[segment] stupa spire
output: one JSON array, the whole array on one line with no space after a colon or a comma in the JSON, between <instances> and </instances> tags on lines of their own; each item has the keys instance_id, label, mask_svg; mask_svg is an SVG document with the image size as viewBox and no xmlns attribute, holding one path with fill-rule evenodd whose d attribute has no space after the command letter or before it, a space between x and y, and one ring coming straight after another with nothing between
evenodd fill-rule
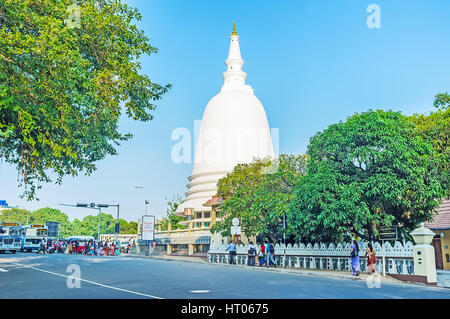
<instances>
[{"instance_id":1,"label":"stupa spire","mask_svg":"<svg viewBox=\"0 0 450 319\"><path fill-rule=\"evenodd\" d=\"M234 23L232 35L236 35L237 36L236 28L235 23Z\"/></svg>"},{"instance_id":2,"label":"stupa spire","mask_svg":"<svg viewBox=\"0 0 450 319\"><path fill-rule=\"evenodd\" d=\"M224 84L221 91L230 90L243 89L253 93L253 91L249 86L245 84L245 80L247 75L242 69L243 64L244 66L244 61L241 56L240 48L239 43L239 36L237 35L235 23L234 22L233 31L230 37L230 47L228 57L225 63L228 69L223 74Z\"/></svg>"}]
</instances>

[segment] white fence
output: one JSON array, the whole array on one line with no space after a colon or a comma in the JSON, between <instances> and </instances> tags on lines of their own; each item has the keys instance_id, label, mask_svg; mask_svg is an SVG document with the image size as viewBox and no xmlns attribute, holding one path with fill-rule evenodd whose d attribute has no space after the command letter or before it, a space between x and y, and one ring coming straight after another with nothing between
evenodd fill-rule
<instances>
[{"instance_id":1,"label":"white fence","mask_svg":"<svg viewBox=\"0 0 450 319\"><path fill-rule=\"evenodd\" d=\"M285 266L291 268L342 271L351 271L351 264L350 257L351 243L344 244L340 243L336 245L332 243L328 245L324 243L317 244L295 244L293 245L275 244L275 259L277 266ZM413 243L407 242L403 247L402 243L396 241L393 247L388 241L384 243L386 264L385 266L387 274L395 274L414 275L413 249ZM208 262L219 264L229 264L229 254L226 250L227 245L211 245L208 255ZM238 245L235 259L237 264L246 265L248 258L248 245ZM367 258L364 257L368 243L359 242L359 251L361 270L363 272L367 271ZM382 245L377 242L373 245L378 261L376 265L377 272L382 272L383 268L382 259L383 252ZM259 253L259 246L256 251ZM286 254L286 261L284 257Z\"/></svg>"}]
</instances>

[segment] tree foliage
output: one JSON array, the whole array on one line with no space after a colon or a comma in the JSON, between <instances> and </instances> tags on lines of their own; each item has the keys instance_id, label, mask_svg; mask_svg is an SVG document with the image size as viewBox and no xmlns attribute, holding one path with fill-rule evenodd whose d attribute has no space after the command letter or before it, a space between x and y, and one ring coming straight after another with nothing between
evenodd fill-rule
<instances>
[{"instance_id":1,"label":"tree foliage","mask_svg":"<svg viewBox=\"0 0 450 319\"><path fill-rule=\"evenodd\" d=\"M240 219L243 233L247 236L253 236L257 235L274 240L280 238L283 231L281 223L288 209L288 204L292 196L292 191L298 177L304 174L306 163L306 156L281 155L277 160L258 159L248 164L237 164L231 173L219 180L217 195L223 198L224 202L217 213L217 217L221 219L211 227L211 232L219 232L224 236L230 236L231 220L236 217Z\"/></svg>"},{"instance_id":2,"label":"tree foliage","mask_svg":"<svg viewBox=\"0 0 450 319\"><path fill-rule=\"evenodd\" d=\"M377 110L351 116L347 121L332 125L322 132L317 133L310 141L307 152L310 157L307 167L307 174L299 179L295 189L295 196L290 205L289 220L293 227L310 240L341 240L346 233L353 232L366 239L371 239L374 234L373 229L380 226L401 225L409 231L423 221L431 219L442 198L446 193L438 176L438 164L432 144L421 137L414 125L398 112Z\"/></svg>"},{"instance_id":3,"label":"tree foliage","mask_svg":"<svg viewBox=\"0 0 450 319\"><path fill-rule=\"evenodd\" d=\"M183 201L182 197L179 194L169 199L166 198L167 203L166 216L160 219L156 226L160 231L167 231L170 223L171 230L180 229L187 229L188 226L179 224L179 223L187 219L184 217L175 215L175 212L178 207Z\"/></svg>"},{"instance_id":4,"label":"tree foliage","mask_svg":"<svg viewBox=\"0 0 450 319\"><path fill-rule=\"evenodd\" d=\"M436 152L436 157L438 160L440 169L436 172L442 183L449 193L450 183L450 178L449 174L450 170L450 96L445 93L435 95L434 105L437 109L437 110L428 114L415 114L407 118L413 122L418 130L421 137L432 144Z\"/></svg>"},{"instance_id":5,"label":"tree foliage","mask_svg":"<svg viewBox=\"0 0 450 319\"><path fill-rule=\"evenodd\" d=\"M63 238L73 235L81 235L97 237L98 227L98 215L90 215L86 216L81 220L75 219L72 223L66 214L57 209L46 207L33 211L29 211L22 209L13 208L1 211L0 214L0 221L11 222L17 222L23 225L27 224L44 224L48 221L59 222L59 236ZM110 214L101 213L100 234L113 234L115 231L115 227L116 219ZM119 219L121 234L137 234L137 223L133 221L129 222L123 219Z\"/></svg>"},{"instance_id":6,"label":"tree foliage","mask_svg":"<svg viewBox=\"0 0 450 319\"><path fill-rule=\"evenodd\" d=\"M152 112L156 107L154 103L167 91L170 85L162 86L154 82L146 75L139 74L141 66L138 60L142 54L156 53L157 49L151 46L147 37L133 23L141 20L142 16L137 10L117 0L35 0L1 0L0 5L0 158L18 168L20 186L24 186L23 195L33 200L38 182L50 182L54 174L60 184L64 175L74 176L83 171L88 175L96 169L95 163L109 155L116 155L116 145L131 138L131 134L119 132L118 121L122 113L135 120L148 121L153 118ZM79 26L74 18L74 12L67 9L73 4L77 4L79 9Z\"/></svg>"}]
</instances>

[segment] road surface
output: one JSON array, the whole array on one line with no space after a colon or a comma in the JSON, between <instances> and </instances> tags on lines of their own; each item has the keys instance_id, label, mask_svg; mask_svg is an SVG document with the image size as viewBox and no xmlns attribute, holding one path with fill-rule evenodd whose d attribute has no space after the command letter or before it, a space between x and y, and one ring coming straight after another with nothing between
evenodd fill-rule
<instances>
[{"instance_id":1,"label":"road surface","mask_svg":"<svg viewBox=\"0 0 450 319\"><path fill-rule=\"evenodd\" d=\"M379 288L369 288L366 281L317 277L286 273L257 271L245 268L156 259L119 256L110 256L106 257L56 254L48 255L38 255L34 253L0 254L0 298L76 299L80 298L125 299L132 298L167 299L194 299L198 298L231 299L288 299L323 298L354 299L439 298L450 299L450 289L408 284L382 283ZM80 281L72 278L79 273Z\"/></svg>"}]
</instances>

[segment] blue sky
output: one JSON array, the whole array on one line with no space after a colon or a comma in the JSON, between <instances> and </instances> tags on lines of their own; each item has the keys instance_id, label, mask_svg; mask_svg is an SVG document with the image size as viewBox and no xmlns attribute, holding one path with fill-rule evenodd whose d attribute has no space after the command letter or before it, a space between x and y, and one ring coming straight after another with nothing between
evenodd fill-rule
<instances>
[{"instance_id":1,"label":"blue sky","mask_svg":"<svg viewBox=\"0 0 450 319\"><path fill-rule=\"evenodd\" d=\"M60 208L72 218L80 218L95 212L87 209L66 208L57 204L83 202L121 203L121 217L135 221L144 209L144 199L150 199L149 212L157 216L165 216L165 198L186 192L187 178L192 170L192 164L176 164L171 161L171 149L177 143L169 138L176 127L185 127L193 132L194 120L200 120L207 102L220 91L233 23L235 20L248 82L264 105L271 128L279 128L281 153L297 154L304 153L310 137L332 124L343 120L355 113L377 108L401 111L405 114L431 112L433 98L436 93L450 90L450 42L448 37L450 29L450 1L360 0L231 1L129 0L129 4L139 9L144 18L137 25L144 30L152 45L158 48L160 53L142 58L143 71L159 84L171 83L173 87L158 104L154 121L139 124L123 117L120 124L122 131L134 133L134 138L120 147L118 156L107 158L97 164L98 170L90 176L66 177L61 185L46 184L38 194L40 201L28 202L19 198L15 168L0 162L0 199L6 199L10 204L33 210L45 206ZM381 8L381 29L368 29L366 8L373 3ZM107 209L109 213L115 214L115 209ZM144 186L140 190L133 186Z\"/></svg>"}]
</instances>

